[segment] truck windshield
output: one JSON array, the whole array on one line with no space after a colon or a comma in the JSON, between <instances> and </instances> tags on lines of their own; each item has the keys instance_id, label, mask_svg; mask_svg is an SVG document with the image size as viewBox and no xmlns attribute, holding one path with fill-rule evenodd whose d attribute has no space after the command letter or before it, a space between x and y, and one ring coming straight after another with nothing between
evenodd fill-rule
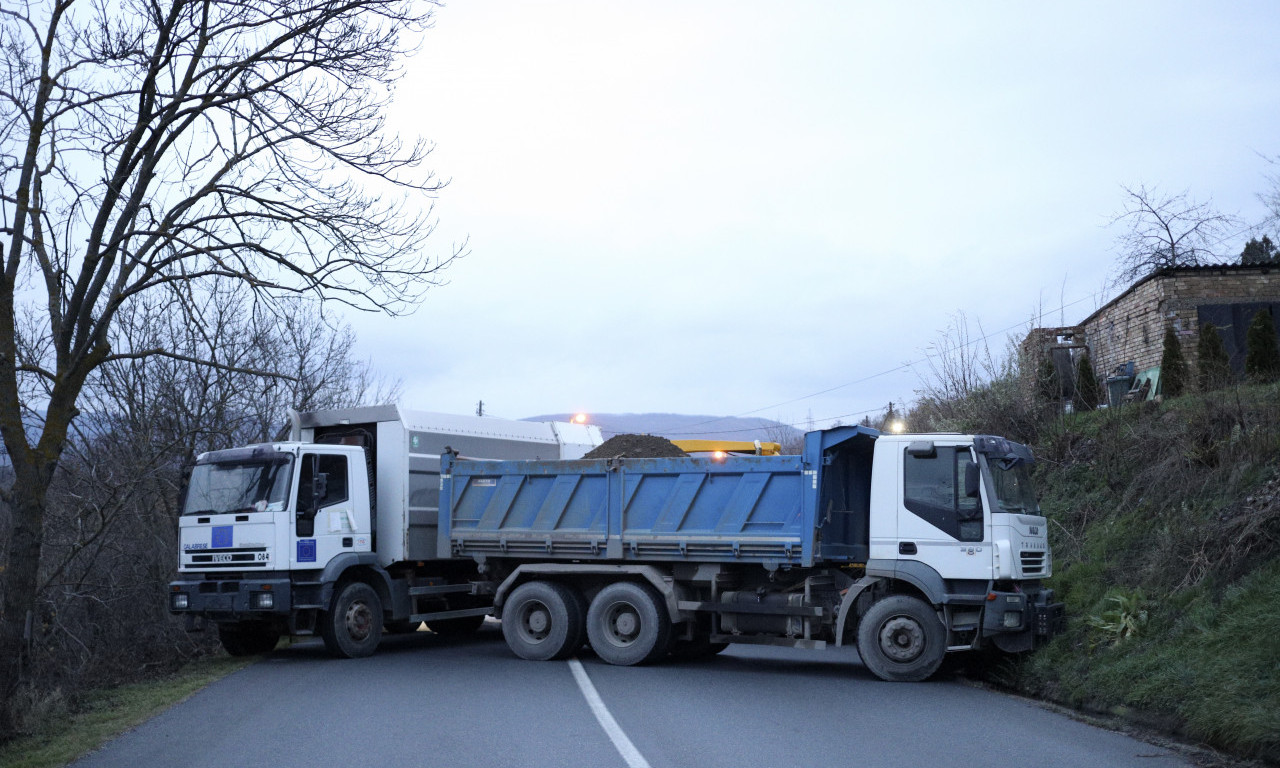
<instances>
[{"instance_id":1,"label":"truck windshield","mask_svg":"<svg viewBox=\"0 0 1280 768\"><path fill-rule=\"evenodd\" d=\"M182 515L204 515L237 512L283 511L287 503L292 474L292 460L288 458L277 458L272 460L201 464L193 467Z\"/></svg>"},{"instance_id":2,"label":"truck windshield","mask_svg":"<svg viewBox=\"0 0 1280 768\"><path fill-rule=\"evenodd\" d=\"M1004 512L1014 513L1039 514L1039 509L1031 478L1029 464L1019 463L1006 468L1001 461L991 461L990 466L998 503Z\"/></svg>"}]
</instances>

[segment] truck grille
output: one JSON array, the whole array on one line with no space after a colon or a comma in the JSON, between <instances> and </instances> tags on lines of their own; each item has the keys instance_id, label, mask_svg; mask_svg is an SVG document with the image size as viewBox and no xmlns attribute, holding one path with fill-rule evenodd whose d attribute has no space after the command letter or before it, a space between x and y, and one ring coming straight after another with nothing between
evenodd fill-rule
<instances>
[{"instance_id":1,"label":"truck grille","mask_svg":"<svg viewBox=\"0 0 1280 768\"><path fill-rule=\"evenodd\" d=\"M190 567L198 567L211 569L230 568L240 569L245 568L264 568L268 566L269 560L266 547L252 547L217 550L205 550L187 554L190 559L184 564Z\"/></svg>"},{"instance_id":2,"label":"truck grille","mask_svg":"<svg viewBox=\"0 0 1280 768\"><path fill-rule=\"evenodd\" d=\"M1047 553L1043 551L1025 550L1020 553L1020 560L1022 572L1024 576L1042 575L1045 573L1046 557Z\"/></svg>"}]
</instances>

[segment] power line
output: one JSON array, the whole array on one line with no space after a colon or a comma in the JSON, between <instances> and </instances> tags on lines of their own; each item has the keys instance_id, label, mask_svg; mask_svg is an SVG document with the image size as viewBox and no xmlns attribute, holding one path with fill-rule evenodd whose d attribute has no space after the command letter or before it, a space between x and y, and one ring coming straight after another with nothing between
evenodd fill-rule
<instances>
[{"instance_id":1,"label":"power line","mask_svg":"<svg viewBox=\"0 0 1280 768\"><path fill-rule=\"evenodd\" d=\"M883 408L877 407L861 411L816 419L812 421L826 422L861 416L879 412ZM723 430L710 430L718 434L725 434L749 432L758 432L768 429L767 425L747 428L739 428ZM706 431L681 431L673 432L663 431L663 436L681 436L706 434ZM777 424L797 429L801 429L805 424L804 422L790 423L774 422Z\"/></svg>"},{"instance_id":2,"label":"power line","mask_svg":"<svg viewBox=\"0 0 1280 768\"><path fill-rule=\"evenodd\" d=\"M808 399L869 381L876 378L907 369L938 356L926 354L923 358L907 362L894 367L810 394L736 414L716 418L681 426L683 430L733 418L740 418ZM1021 321L1003 329L985 334L959 347L966 348L1007 332L1024 325ZM1096 292L1049 310L1048 314L1061 311L1080 303L1097 297L1100 292ZM825 421L878 411L879 407L856 413L822 419L815 419L815 421ZM722 430L726 432L745 431L752 431L749 429ZM687 432L669 434L695 434Z\"/></svg>"}]
</instances>

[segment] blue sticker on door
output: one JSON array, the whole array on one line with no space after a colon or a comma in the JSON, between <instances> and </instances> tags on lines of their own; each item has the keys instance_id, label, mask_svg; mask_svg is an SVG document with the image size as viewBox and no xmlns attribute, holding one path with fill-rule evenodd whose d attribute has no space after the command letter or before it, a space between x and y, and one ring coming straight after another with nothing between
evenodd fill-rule
<instances>
[{"instance_id":1,"label":"blue sticker on door","mask_svg":"<svg viewBox=\"0 0 1280 768\"><path fill-rule=\"evenodd\" d=\"M297 562L316 562L316 539L301 539L297 541Z\"/></svg>"}]
</instances>

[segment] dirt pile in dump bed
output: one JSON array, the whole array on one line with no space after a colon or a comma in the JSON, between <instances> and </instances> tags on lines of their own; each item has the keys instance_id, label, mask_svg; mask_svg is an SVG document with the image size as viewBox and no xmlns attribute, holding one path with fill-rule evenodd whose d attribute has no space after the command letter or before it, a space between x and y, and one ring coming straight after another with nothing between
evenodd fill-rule
<instances>
[{"instance_id":1,"label":"dirt pile in dump bed","mask_svg":"<svg viewBox=\"0 0 1280 768\"><path fill-rule=\"evenodd\" d=\"M689 455L665 438L656 435L622 434L610 438L586 454L582 458L589 459L612 458L614 457L635 458L684 457Z\"/></svg>"}]
</instances>

